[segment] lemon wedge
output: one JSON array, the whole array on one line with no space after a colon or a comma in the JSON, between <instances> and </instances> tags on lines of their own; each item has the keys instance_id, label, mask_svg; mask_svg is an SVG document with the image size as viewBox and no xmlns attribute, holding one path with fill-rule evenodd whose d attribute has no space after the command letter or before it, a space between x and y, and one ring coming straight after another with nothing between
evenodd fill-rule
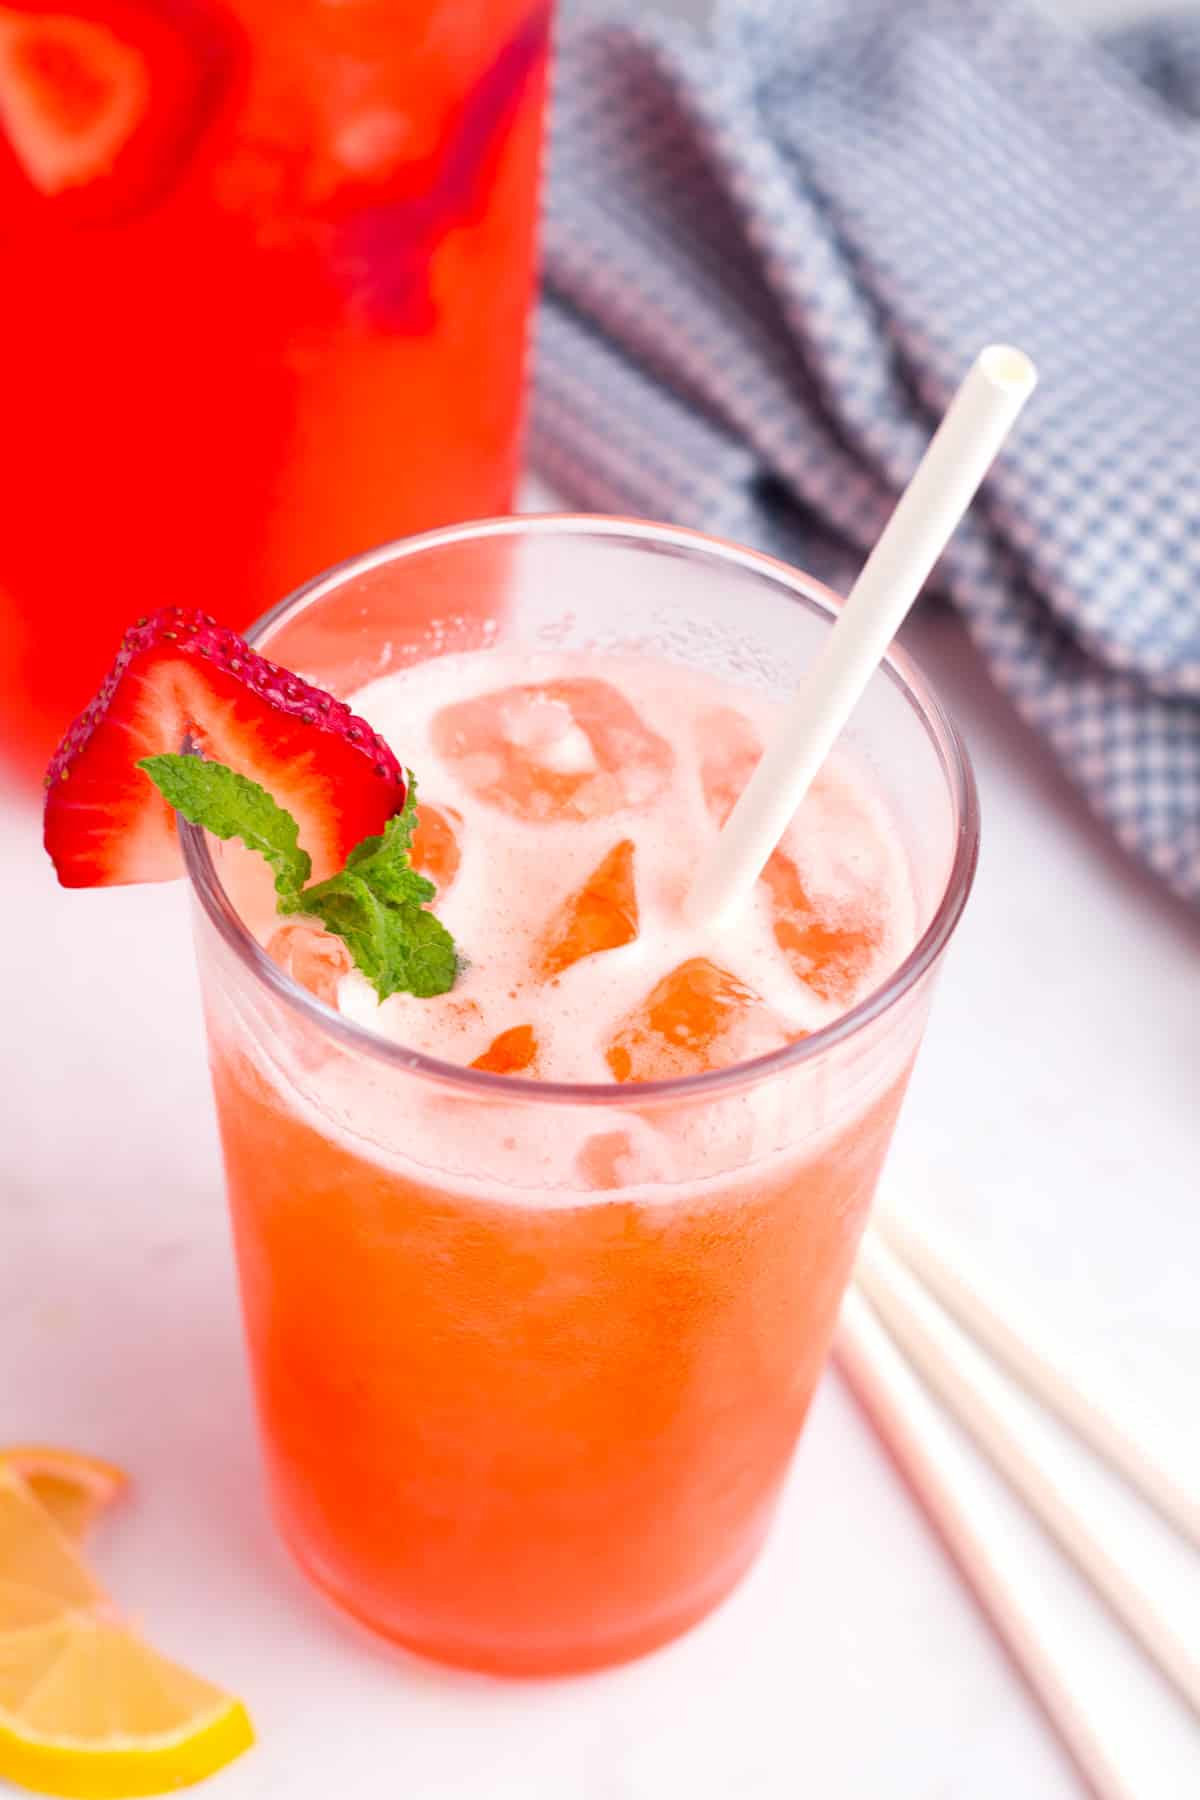
<instances>
[{"instance_id":1,"label":"lemon wedge","mask_svg":"<svg viewBox=\"0 0 1200 1800\"><path fill-rule=\"evenodd\" d=\"M121 1495L128 1486L128 1476L113 1464L75 1451L40 1445L0 1446L0 1466L12 1469L23 1479L60 1528L73 1542L83 1538L94 1517Z\"/></svg>"},{"instance_id":2,"label":"lemon wedge","mask_svg":"<svg viewBox=\"0 0 1200 1800\"><path fill-rule=\"evenodd\" d=\"M193 1784L225 1765L253 1742L253 1730L241 1702L157 1653L121 1623L66 1532L15 1465L0 1454L0 1777L37 1792L89 1800L132 1800ZM82 1515L70 1505L63 1516L70 1522Z\"/></svg>"}]
</instances>

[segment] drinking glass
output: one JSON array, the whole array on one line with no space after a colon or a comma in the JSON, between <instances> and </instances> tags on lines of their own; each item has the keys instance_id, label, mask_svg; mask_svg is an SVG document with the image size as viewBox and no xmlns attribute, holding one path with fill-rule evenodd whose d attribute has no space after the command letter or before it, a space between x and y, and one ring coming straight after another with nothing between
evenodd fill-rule
<instances>
[{"instance_id":1,"label":"drinking glass","mask_svg":"<svg viewBox=\"0 0 1200 1800\"><path fill-rule=\"evenodd\" d=\"M831 1024L754 1062L680 1079L581 1087L444 1065L352 1022L292 983L260 945L272 929L270 889L244 880L244 853L184 827L248 1342L271 1492L281 1532L302 1568L342 1607L387 1637L449 1662L516 1674L581 1669L641 1654L696 1622L736 1583L761 1545L819 1374L929 1006L931 986L971 886L979 837L975 790L963 745L925 681L898 651L878 670L848 730L849 751L886 801L902 840L917 917L911 947L885 983ZM769 558L683 530L618 519L550 517L502 520L427 534L343 564L267 616L253 634L259 648L344 696L378 675L458 650L630 652L713 674L785 698L829 631L838 601L814 580Z\"/></svg>"}]
</instances>

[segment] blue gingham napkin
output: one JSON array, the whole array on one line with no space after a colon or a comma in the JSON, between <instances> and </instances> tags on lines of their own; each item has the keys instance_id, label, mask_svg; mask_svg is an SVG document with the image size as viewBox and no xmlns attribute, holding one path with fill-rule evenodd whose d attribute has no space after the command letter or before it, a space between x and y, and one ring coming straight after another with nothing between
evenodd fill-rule
<instances>
[{"instance_id":1,"label":"blue gingham napkin","mask_svg":"<svg viewBox=\"0 0 1200 1800\"><path fill-rule=\"evenodd\" d=\"M940 565L935 584L960 610L992 671L1125 845L1186 896L1200 901L1200 18L1180 19L1099 44L1062 32L1019 0L727 0L708 35L627 12L565 31L557 76L533 438L536 465L578 505L665 518L771 548L844 588L879 530L971 356L992 339L1018 342L1038 363L1043 382L974 510Z\"/></svg>"}]
</instances>

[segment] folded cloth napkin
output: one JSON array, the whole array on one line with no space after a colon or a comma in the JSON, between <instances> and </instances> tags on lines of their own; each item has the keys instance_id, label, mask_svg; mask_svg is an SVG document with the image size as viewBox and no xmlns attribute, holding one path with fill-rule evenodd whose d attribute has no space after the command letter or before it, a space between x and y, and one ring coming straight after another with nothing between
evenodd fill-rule
<instances>
[{"instance_id":1,"label":"folded cloth napkin","mask_svg":"<svg viewBox=\"0 0 1200 1800\"><path fill-rule=\"evenodd\" d=\"M1127 847L1187 897L1200 901L1200 26L1196 16L1102 43L1064 33L1019 0L728 0L707 34L629 11L564 30L557 77L533 428L535 464L578 505L665 518L766 547L843 586L874 539L971 357L989 340L1017 342L1038 362L1043 382L967 522L941 562L934 584L961 612L993 673Z\"/></svg>"}]
</instances>

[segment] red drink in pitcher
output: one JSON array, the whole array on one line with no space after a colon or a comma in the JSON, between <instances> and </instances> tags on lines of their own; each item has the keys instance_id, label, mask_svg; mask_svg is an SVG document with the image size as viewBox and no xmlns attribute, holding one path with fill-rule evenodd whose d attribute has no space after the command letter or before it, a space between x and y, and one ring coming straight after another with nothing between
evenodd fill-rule
<instances>
[{"instance_id":1,"label":"red drink in pitcher","mask_svg":"<svg viewBox=\"0 0 1200 1800\"><path fill-rule=\"evenodd\" d=\"M509 507L516 470L549 12L544 0L0 0L0 328L5 346L0 554L0 691L8 757L40 767L128 618L170 602L202 605L239 627L318 568L394 534Z\"/></svg>"}]
</instances>

